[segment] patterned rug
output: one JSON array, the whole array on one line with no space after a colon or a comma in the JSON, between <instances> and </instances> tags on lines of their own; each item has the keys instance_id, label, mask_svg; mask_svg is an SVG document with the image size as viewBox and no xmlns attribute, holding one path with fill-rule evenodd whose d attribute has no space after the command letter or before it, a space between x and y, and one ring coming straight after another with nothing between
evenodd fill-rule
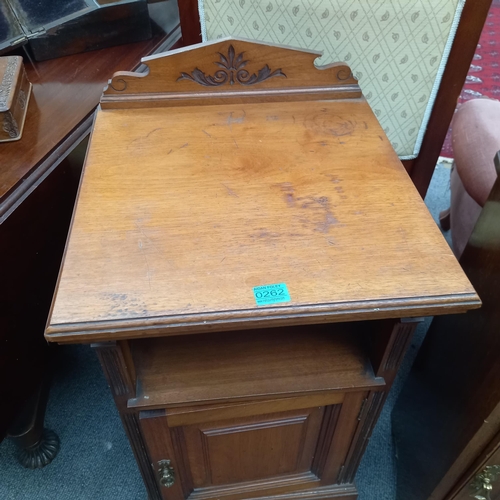
<instances>
[{"instance_id":1,"label":"patterned rug","mask_svg":"<svg viewBox=\"0 0 500 500\"><path fill-rule=\"evenodd\" d=\"M480 40L463 89L458 102L458 106L467 101L473 99L485 97L500 100L500 0L494 0L481 35ZM453 156L451 137L451 131L449 130L440 156L452 158Z\"/></svg>"}]
</instances>

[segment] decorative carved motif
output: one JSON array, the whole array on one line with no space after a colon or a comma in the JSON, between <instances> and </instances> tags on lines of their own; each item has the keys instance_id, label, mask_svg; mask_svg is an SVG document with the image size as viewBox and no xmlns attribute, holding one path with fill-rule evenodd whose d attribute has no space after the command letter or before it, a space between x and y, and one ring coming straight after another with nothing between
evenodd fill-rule
<instances>
[{"instance_id":1,"label":"decorative carved motif","mask_svg":"<svg viewBox=\"0 0 500 500\"><path fill-rule=\"evenodd\" d=\"M23 467L33 469L42 468L51 463L58 453L60 446L60 442L56 433L48 429L44 429L41 439L36 445L29 448L22 449L19 454L19 461Z\"/></svg>"},{"instance_id":2,"label":"decorative carved motif","mask_svg":"<svg viewBox=\"0 0 500 500\"><path fill-rule=\"evenodd\" d=\"M19 92L18 102L19 104L20 109L23 110L25 109L27 101L27 97L25 92L21 89Z\"/></svg>"},{"instance_id":3,"label":"decorative carved motif","mask_svg":"<svg viewBox=\"0 0 500 500\"><path fill-rule=\"evenodd\" d=\"M14 56L8 60L4 75L0 84L0 107L6 107L7 105L8 98L11 92L17 65L17 60Z\"/></svg>"},{"instance_id":4,"label":"decorative carved motif","mask_svg":"<svg viewBox=\"0 0 500 500\"><path fill-rule=\"evenodd\" d=\"M124 79L120 78L119 79L113 80L111 81L110 86L116 91L121 92L127 89L127 83ZM119 84L118 88L114 85Z\"/></svg>"},{"instance_id":5,"label":"decorative carved motif","mask_svg":"<svg viewBox=\"0 0 500 500\"><path fill-rule=\"evenodd\" d=\"M271 78L281 76L286 78L286 74L282 72L281 68L272 72L267 64L256 73L251 74L244 68L249 61L243 59L244 51L236 56L234 47L231 44L228 50L227 57L219 52L220 62L213 63L224 69L217 70L213 76L207 75L198 68L195 68L190 74L182 72L177 81L184 80L189 80L204 86L220 86L228 83L233 86L236 82L242 85L251 85L259 83Z\"/></svg>"},{"instance_id":6,"label":"decorative carved motif","mask_svg":"<svg viewBox=\"0 0 500 500\"><path fill-rule=\"evenodd\" d=\"M353 77L353 75L349 68L341 68L337 73L337 77L339 81L344 81L348 80Z\"/></svg>"}]
</instances>

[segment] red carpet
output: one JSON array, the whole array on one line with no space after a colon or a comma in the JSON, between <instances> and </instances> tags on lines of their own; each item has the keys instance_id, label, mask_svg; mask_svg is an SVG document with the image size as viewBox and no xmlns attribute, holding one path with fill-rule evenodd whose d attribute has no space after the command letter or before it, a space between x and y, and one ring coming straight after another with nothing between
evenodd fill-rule
<instances>
[{"instance_id":1,"label":"red carpet","mask_svg":"<svg viewBox=\"0 0 500 500\"><path fill-rule=\"evenodd\" d=\"M500 0L494 0L485 25L483 29L481 37L463 89L458 102L458 106L464 102L477 98L486 97L500 100ZM451 135L449 131L442 149L441 156L453 157L451 142Z\"/></svg>"}]
</instances>

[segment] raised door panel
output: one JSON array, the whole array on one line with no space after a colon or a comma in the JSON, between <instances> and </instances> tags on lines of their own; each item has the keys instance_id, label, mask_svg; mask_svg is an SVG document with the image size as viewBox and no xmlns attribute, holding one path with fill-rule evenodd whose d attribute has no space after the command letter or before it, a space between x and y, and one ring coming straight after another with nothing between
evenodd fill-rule
<instances>
[{"instance_id":1,"label":"raised door panel","mask_svg":"<svg viewBox=\"0 0 500 500\"><path fill-rule=\"evenodd\" d=\"M175 414L169 414L169 410L150 410L141 412L141 428L148 450L152 465L160 481L159 464L168 459L175 470L175 484L169 488L160 487L164 498L170 500L213 500L221 498L231 500L278 495L300 490L321 493L322 489L335 484L347 456L358 422L362 402L366 395L365 391L333 397L340 403L317 405L307 408L301 408L305 398L290 399L285 406L282 402L268 401L257 404L250 402L244 412L239 404L235 405L234 414L230 414L230 404L220 408L221 416L219 420L214 419L215 408L210 406L193 414L191 409L174 409ZM169 418L174 415L176 419L170 420L178 425L169 425ZM187 418L188 424L181 425L182 418ZM252 408L257 413L248 415ZM282 411L295 404L299 406Z\"/></svg>"},{"instance_id":2,"label":"raised door panel","mask_svg":"<svg viewBox=\"0 0 500 500\"><path fill-rule=\"evenodd\" d=\"M181 429L185 439L187 453L193 476L193 483L196 488L240 483L310 471L324 411L324 407L310 409L213 422L204 425L188 426Z\"/></svg>"}]
</instances>

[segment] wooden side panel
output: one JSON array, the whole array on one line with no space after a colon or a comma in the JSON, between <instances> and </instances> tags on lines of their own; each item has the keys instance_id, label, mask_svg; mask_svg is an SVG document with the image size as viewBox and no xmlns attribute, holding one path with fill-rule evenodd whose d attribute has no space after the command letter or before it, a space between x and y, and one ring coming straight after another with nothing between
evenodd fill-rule
<instances>
[{"instance_id":1,"label":"wooden side panel","mask_svg":"<svg viewBox=\"0 0 500 500\"><path fill-rule=\"evenodd\" d=\"M386 320L372 325L373 330L371 339L372 349L371 357L375 372L378 377L383 377L386 383L385 389L381 391L371 391L365 400L357 419L359 423L347 457L338 478L338 483L345 484L352 483L367 445L381 412L387 396L408 348L419 320L411 318L407 320Z\"/></svg>"},{"instance_id":2,"label":"wooden side panel","mask_svg":"<svg viewBox=\"0 0 500 500\"><path fill-rule=\"evenodd\" d=\"M158 475L159 462L163 460L170 460L171 464L175 471L176 478L174 483L170 488L160 487L159 482L157 482L158 488L161 492L162 498L168 498L170 500L181 500L188 497L193 488L190 474L188 469L184 466L182 459L182 451L177 440L177 450L175 447L173 434L165 423L164 412L160 410L140 412L140 427L148 448L152 471L156 481L158 481Z\"/></svg>"},{"instance_id":3,"label":"wooden side panel","mask_svg":"<svg viewBox=\"0 0 500 500\"><path fill-rule=\"evenodd\" d=\"M379 416L387 393L382 391L380 392L372 392L366 401L363 406L363 410L359 417L360 421L346 461L339 475L337 482L341 484L345 483L349 484L353 482L360 462L374 427Z\"/></svg>"},{"instance_id":4,"label":"wooden side panel","mask_svg":"<svg viewBox=\"0 0 500 500\"><path fill-rule=\"evenodd\" d=\"M346 395L337 421L335 417L331 416L328 423L323 425L324 436L325 441L319 441L317 454L315 464L315 472L321 479L321 484L326 485L334 483L338 483L349 451L352 445L353 437L359 423L358 419L365 400L367 395L366 391ZM328 436L331 432L332 437L330 442Z\"/></svg>"},{"instance_id":5,"label":"wooden side panel","mask_svg":"<svg viewBox=\"0 0 500 500\"><path fill-rule=\"evenodd\" d=\"M161 500L161 495L151 467L144 440L139 425L137 412L128 410L126 406L127 399L135 395L135 384L134 373L131 368L127 342L123 343L110 342L103 344L94 344L101 365L109 385L123 424L126 433L129 440L145 485L150 500Z\"/></svg>"}]
</instances>

